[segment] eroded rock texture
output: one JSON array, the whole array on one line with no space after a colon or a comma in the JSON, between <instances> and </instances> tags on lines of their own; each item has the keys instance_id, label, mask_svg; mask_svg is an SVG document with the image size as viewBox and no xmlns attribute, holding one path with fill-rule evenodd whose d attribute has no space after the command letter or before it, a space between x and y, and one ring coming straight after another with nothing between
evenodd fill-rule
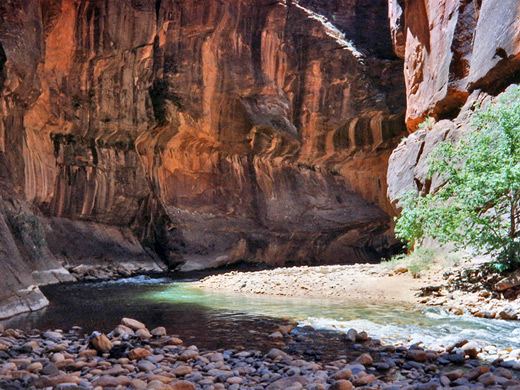
<instances>
[{"instance_id":1,"label":"eroded rock texture","mask_svg":"<svg viewBox=\"0 0 520 390\"><path fill-rule=\"evenodd\" d=\"M401 61L393 54L387 18L387 6L384 0L354 1L182 0L75 1L71 0L5 1L0 3L0 158L5 197L28 208L40 223L48 262L43 269L60 269L60 262L132 261L145 265L154 264L155 254L171 265L184 263L187 269L245 260L280 264L290 262L345 262L374 259L395 245L389 226L392 209L386 197L386 173L388 157L404 131L404 96ZM5 227L13 234L17 227Z\"/></svg>"},{"instance_id":2,"label":"eroded rock texture","mask_svg":"<svg viewBox=\"0 0 520 390\"><path fill-rule=\"evenodd\" d=\"M391 156L388 173L389 198L396 207L403 192L413 190L424 194L434 190L441 183L431 182L427 179L427 156L442 140L454 140L464 136L465 132L473 130L469 116L476 104L483 104L502 92L510 85L520 82L520 3L515 0L495 0L479 1L459 0L435 2L427 1L390 0L389 11L395 50L405 61L405 77L407 92L407 107L406 122L410 132L415 131L419 123L430 115L438 121L432 128L426 127L415 132L399 145Z\"/></svg>"},{"instance_id":3,"label":"eroded rock texture","mask_svg":"<svg viewBox=\"0 0 520 390\"><path fill-rule=\"evenodd\" d=\"M472 91L481 90L494 96L509 85L520 80L520 3L516 0L444 0L440 1L420 0L389 0L389 11L392 35L396 53L405 59L404 70L407 94L407 105L406 122L410 131L414 131L426 116L433 116L436 120L456 118Z\"/></svg>"}]
</instances>

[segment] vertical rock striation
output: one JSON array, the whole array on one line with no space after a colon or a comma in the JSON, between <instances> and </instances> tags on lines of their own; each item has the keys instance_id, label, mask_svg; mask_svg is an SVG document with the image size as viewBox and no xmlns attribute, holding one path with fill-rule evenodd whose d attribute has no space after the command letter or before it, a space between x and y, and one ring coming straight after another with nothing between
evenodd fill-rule
<instances>
[{"instance_id":1,"label":"vertical rock striation","mask_svg":"<svg viewBox=\"0 0 520 390\"><path fill-rule=\"evenodd\" d=\"M138 137L136 147L150 180L174 228L176 240L182 242L180 256L194 266L254 258L276 265L289 261L349 261L375 257L377 252L390 245L388 206L385 195L385 172L389 152L402 132L399 61L387 57L391 42L364 40L360 46L347 39L340 23L334 25L320 12L322 8L332 7L330 18L348 24L362 19L353 5L338 4L256 1L229 1L207 6L198 2L161 2L157 11L159 29L154 46L154 74L151 95L156 125ZM383 14L377 21L381 27L385 23ZM381 9L381 2L372 2Z\"/></svg>"},{"instance_id":2,"label":"vertical rock striation","mask_svg":"<svg viewBox=\"0 0 520 390\"><path fill-rule=\"evenodd\" d=\"M185 269L206 267L242 260L281 264L291 262L348 262L375 259L395 245L390 226L391 206L386 197L386 171L389 154L404 132L404 93L400 60L393 54L385 0L286 1L248 0L203 1L195 0L126 0L122 1L76 0L5 1L0 4L0 168L6 234L21 253L12 264L29 264L26 269L62 272L61 264L129 261L153 269L157 253L168 265L183 264ZM16 237L17 227L28 214L46 252L44 257L26 253L27 242ZM12 291L41 281L28 279L0 291ZM37 258L47 259L38 265L29 262Z\"/></svg>"},{"instance_id":3,"label":"vertical rock striation","mask_svg":"<svg viewBox=\"0 0 520 390\"><path fill-rule=\"evenodd\" d=\"M495 95L512 83L519 81L520 41L520 24L519 20L520 6L516 0L491 0L487 1L467 0L418 1L404 0L389 0L389 15L395 52L405 60L404 66L407 100L406 124L411 132L428 116L439 119L455 119L471 93L477 89Z\"/></svg>"},{"instance_id":4,"label":"vertical rock striation","mask_svg":"<svg viewBox=\"0 0 520 390\"><path fill-rule=\"evenodd\" d=\"M520 83L520 4L514 0L493 0L485 1L461 0L429 1L389 0L389 12L395 51L404 59L407 104L406 123L410 132L414 132L419 124L429 115L438 121L432 128L421 129L402 142L392 155L388 169L389 197L393 204L397 205L401 194L408 189L427 193L440 183L430 183L426 177L427 166L426 161L428 155L440 141L462 137L471 127L469 116L475 103L482 104L502 92L510 85Z\"/></svg>"}]
</instances>

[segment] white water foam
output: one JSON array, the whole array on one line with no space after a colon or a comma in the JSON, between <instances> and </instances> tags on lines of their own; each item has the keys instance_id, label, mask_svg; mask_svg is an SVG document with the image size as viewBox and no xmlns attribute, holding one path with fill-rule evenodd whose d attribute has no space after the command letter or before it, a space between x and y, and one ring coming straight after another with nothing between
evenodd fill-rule
<instances>
[{"instance_id":1,"label":"white water foam","mask_svg":"<svg viewBox=\"0 0 520 390\"><path fill-rule=\"evenodd\" d=\"M102 282L108 284L151 284L170 283L173 281L169 278L155 278L145 275L139 275L132 277L126 278L110 281Z\"/></svg>"},{"instance_id":2,"label":"white water foam","mask_svg":"<svg viewBox=\"0 0 520 390\"><path fill-rule=\"evenodd\" d=\"M426 318L430 318L433 322L429 324L411 323L407 321L389 321L380 323L367 319L340 320L331 318L309 317L305 320L299 322L300 326L309 325L317 329L333 330L346 333L351 328L361 331L366 331L371 337L380 339L383 343L409 346L413 344L420 343L427 348L435 350L441 350L462 340L474 341L483 348L487 346L495 346L499 350L507 348L520 349L520 329L511 321L479 319L469 315L461 316L455 316L443 310L426 310L423 314ZM493 361L497 356L483 353L482 357Z\"/></svg>"}]
</instances>

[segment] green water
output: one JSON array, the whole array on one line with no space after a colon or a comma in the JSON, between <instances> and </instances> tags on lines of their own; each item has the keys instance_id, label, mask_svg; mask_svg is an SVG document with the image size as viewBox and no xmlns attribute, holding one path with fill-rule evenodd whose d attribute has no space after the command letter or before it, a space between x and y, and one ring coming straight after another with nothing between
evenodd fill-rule
<instances>
[{"instance_id":1,"label":"green water","mask_svg":"<svg viewBox=\"0 0 520 390\"><path fill-rule=\"evenodd\" d=\"M469 315L455 316L440 308L394 305L370 305L350 304L346 301L324 299L294 298L246 294L214 292L193 287L188 283L174 283L159 291L152 292L142 297L151 301L193 303L225 312L246 313L253 315L262 315L295 320L302 325L310 325L316 328L344 332L351 328L367 331L372 337L376 337L388 342L403 342L409 344L421 342L429 346L449 345L462 339L477 341L482 345L494 345L500 348L520 348L520 328L517 321L481 319Z\"/></svg>"},{"instance_id":2,"label":"green water","mask_svg":"<svg viewBox=\"0 0 520 390\"><path fill-rule=\"evenodd\" d=\"M317 329L339 332L344 332L351 328L367 331L371 337L387 342L397 342L407 344L422 342L429 347L449 345L462 339L474 340L482 345L494 345L500 348L520 348L520 328L517 321L481 319L470 316L454 316L439 308L390 305L365 305L341 300L296 298L214 292L197 288L190 281L177 281L170 278L152 278L142 276L118 281L49 286L42 289L51 302L46 309L14 317L0 322L3 326L24 329L68 329L78 324L87 332L95 330L109 332L117 325L122 317L132 317L144 322L151 329L157 326L165 326L170 334L179 334L187 343L192 342L203 348L233 348L238 345L254 348L267 348L266 337L277 328L282 319L291 319L302 325L310 325ZM340 334L334 342L327 341L332 349L342 348ZM328 333L331 340L335 337L333 333Z\"/></svg>"}]
</instances>

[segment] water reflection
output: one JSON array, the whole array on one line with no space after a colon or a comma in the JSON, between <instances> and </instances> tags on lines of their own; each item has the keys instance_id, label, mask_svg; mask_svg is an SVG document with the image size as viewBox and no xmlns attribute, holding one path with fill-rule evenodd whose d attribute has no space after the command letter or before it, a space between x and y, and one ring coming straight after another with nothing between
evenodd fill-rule
<instances>
[{"instance_id":1,"label":"water reflection","mask_svg":"<svg viewBox=\"0 0 520 390\"><path fill-rule=\"evenodd\" d=\"M351 328L365 330L372 336L388 342L424 343L428 345L447 345L462 339L470 339L485 344L491 344L500 347L520 348L520 330L514 321L481 319L469 316L454 316L440 309L393 305L376 306L336 300L295 298L210 292L193 287L189 281L173 281L168 278L157 278L139 277L113 282L63 285L43 288L51 303L49 307L40 311L19 316L1 322L4 326L25 329L70 328L75 325L82 326L86 332L97 330L107 332L113 329L122 317L132 317L146 323L148 327L165 326L170 333L181 335L187 343L194 342L202 348L229 348L238 346L265 349L266 336L276 328L280 318L286 318L318 328L343 332Z\"/></svg>"}]
</instances>

